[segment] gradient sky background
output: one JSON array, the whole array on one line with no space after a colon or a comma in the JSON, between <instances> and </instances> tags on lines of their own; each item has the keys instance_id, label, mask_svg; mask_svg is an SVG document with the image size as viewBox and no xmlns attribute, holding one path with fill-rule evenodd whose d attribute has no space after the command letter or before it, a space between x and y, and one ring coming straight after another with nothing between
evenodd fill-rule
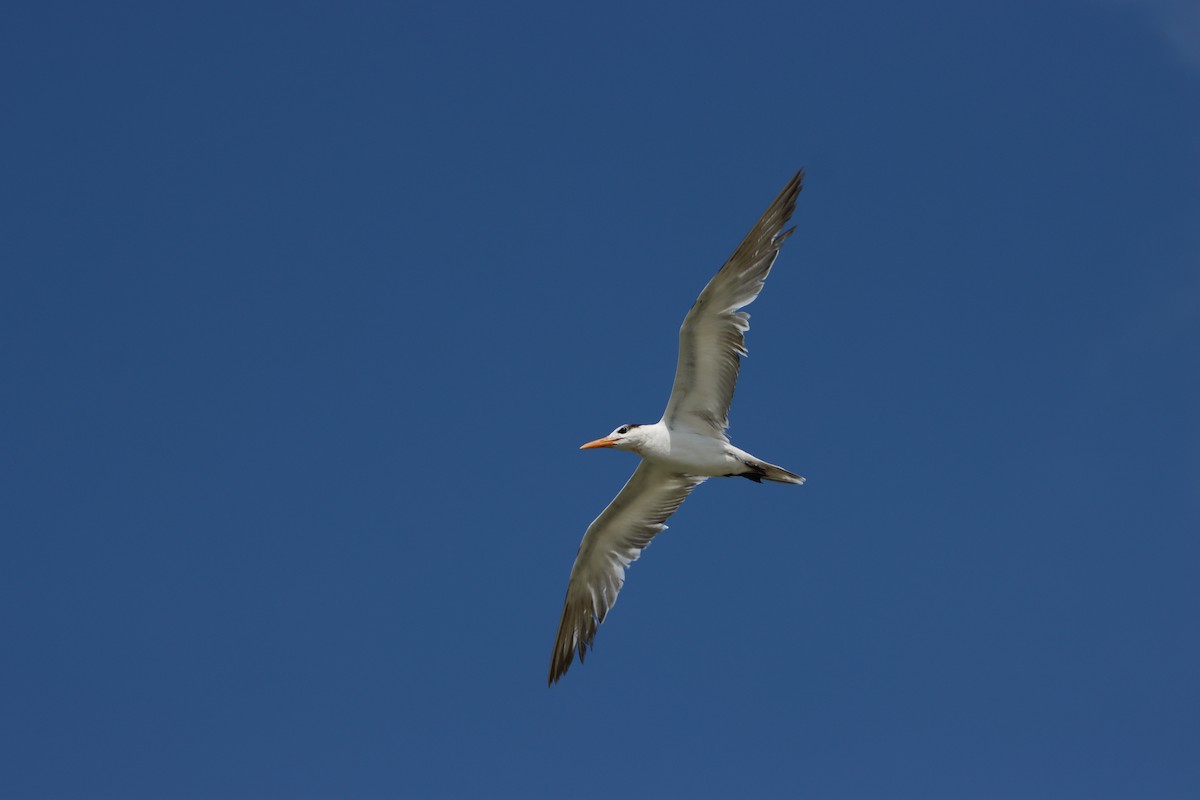
<instances>
[{"instance_id":1,"label":"gradient sky background","mask_svg":"<svg viewBox=\"0 0 1200 800\"><path fill-rule=\"evenodd\" d=\"M16 798L490 797L1179 798L1200 796L1200 18L1194 2L1009 2L1005 3L547 4L10 4L0 19L3 403L0 589L0 796ZM550 690L545 677L569 569L582 533L636 466L630 454L576 450L624 421L656 421L669 392L679 325L690 303L796 168L809 171L791 239L757 304L732 422L735 443L810 478L803 488L713 480L696 492L636 566L588 661Z\"/></svg>"}]
</instances>

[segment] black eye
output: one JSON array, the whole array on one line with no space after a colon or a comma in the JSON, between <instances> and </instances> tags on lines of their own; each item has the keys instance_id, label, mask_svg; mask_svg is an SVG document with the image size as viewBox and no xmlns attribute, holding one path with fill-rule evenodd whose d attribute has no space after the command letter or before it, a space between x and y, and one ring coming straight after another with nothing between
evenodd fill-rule
<instances>
[{"instance_id":1,"label":"black eye","mask_svg":"<svg viewBox=\"0 0 1200 800\"><path fill-rule=\"evenodd\" d=\"M620 434L625 434L628 432L629 428L628 426L623 426L619 428L617 432Z\"/></svg>"}]
</instances>

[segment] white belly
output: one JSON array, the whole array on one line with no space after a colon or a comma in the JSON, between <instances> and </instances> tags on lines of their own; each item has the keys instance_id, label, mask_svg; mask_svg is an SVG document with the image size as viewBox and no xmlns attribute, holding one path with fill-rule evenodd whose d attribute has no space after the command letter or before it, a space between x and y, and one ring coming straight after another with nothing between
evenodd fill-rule
<instances>
[{"instance_id":1,"label":"white belly","mask_svg":"<svg viewBox=\"0 0 1200 800\"><path fill-rule=\"evenodd\" d=\"M677 429L655 442L652 451L648 448L642 452L643 458L673 471L712 477L739 474L746 471L746 466L739 457L741 451L724 442L683 429Z\"/></svg>"}]
</instances>

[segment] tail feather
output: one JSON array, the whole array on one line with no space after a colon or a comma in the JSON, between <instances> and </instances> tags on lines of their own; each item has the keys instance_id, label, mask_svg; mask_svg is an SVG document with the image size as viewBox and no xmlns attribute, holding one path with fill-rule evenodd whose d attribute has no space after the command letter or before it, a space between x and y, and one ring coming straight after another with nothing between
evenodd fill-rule
<instances>
[{"instance_id":1,"label":"tail feather","mask_svg":"<svg viewBox=\"0 0 1200 800\"><path fill-rule=\"evenodd\" d=\"M778 466L755 460L747 464L749 471L740 475L756 482L764 480L782 483L800 485L805 483L805 478L795 474Z\"/></svg>"}]
</instances>

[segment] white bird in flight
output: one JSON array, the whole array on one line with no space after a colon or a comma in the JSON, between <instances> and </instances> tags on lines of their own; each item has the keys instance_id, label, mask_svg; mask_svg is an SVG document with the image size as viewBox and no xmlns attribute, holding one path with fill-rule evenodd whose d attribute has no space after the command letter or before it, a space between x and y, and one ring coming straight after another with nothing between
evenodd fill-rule
<instances>
[{"instance_id":1,"label":"white bird in flight","mask_svg":"<svg viewBox=\"0 0 1200 800\"><path fill-rule=\"evenodd\" d=\"M694 488L710 477L739 477L801 485L805 479L731 445L727 436L728 418L750 316L739 310L756 299L784 242L795 229L782 230L793 212L803 179L803 169L790 180L722 268L706 286L686 316L680 330L680 352L672 391L663 418L655 424L624 424L602 438L583 444L580 449L611 448L636 452L643 460L622 490L586 530L570 575L564 608L551 659L548 683L552 685L568 671L577 650L581 662L625 580L625 572Z\"/></svg>"}]
</instances>

